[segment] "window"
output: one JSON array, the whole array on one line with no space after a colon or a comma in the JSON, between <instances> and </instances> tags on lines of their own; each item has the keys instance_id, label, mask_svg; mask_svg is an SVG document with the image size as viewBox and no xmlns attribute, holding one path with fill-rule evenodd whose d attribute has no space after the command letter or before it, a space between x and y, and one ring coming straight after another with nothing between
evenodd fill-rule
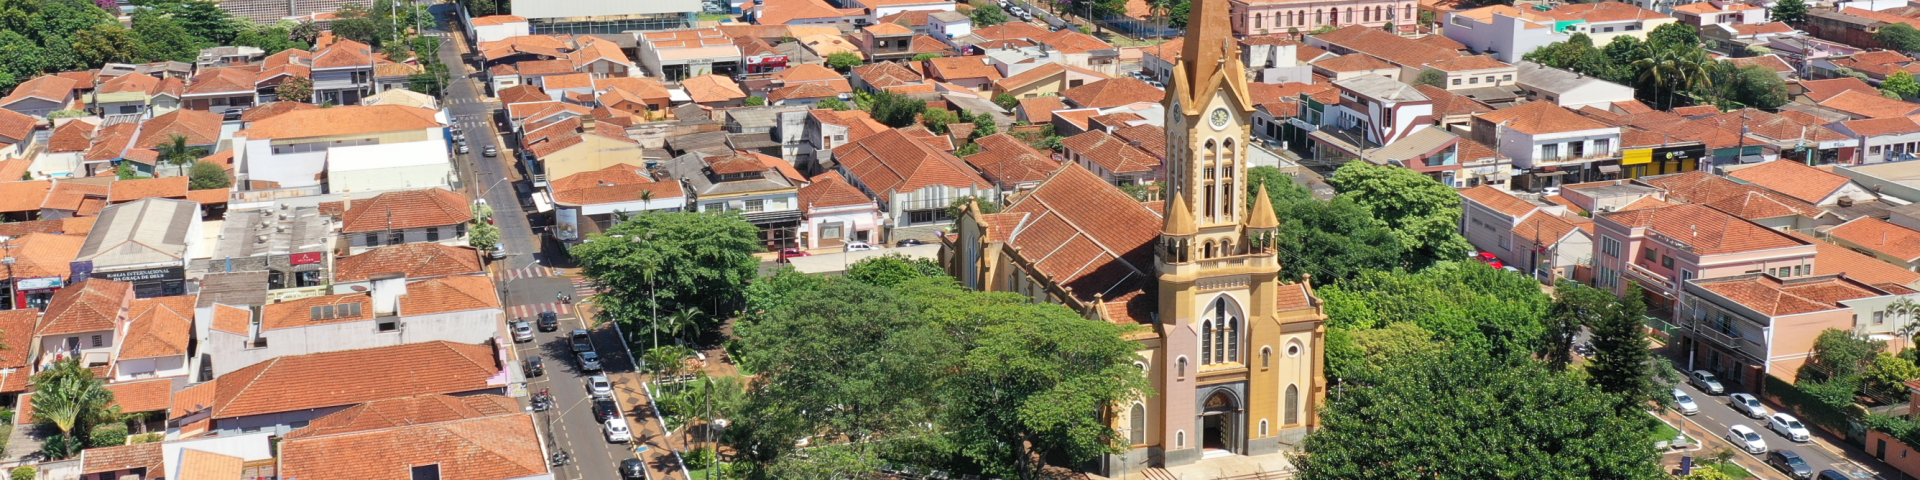
<instances>
[{"instance_id":1,"label":"window","mask_svg":"<svg viewBox=\"0 0 1920 480\"><path fill-rule=\"evenodd\" d=\"M397 245L405 243L404 235L404 231L398 230L394 230L389 233L389 244Z\"/></svg>"},{"instance_id":2,"label":"window","mask_svg":"<svg viewBox=\"0 0 1920 480\"><path fill-rule=\"evenodd\" d=\"M1618 257L1620 245L1618 241L1613 238L1603 237L1601 242L1602 248L1602 253L1610 257Z\"/></svg>"},{"instance_id":3,"label":"window","mask_svg":"<svg viewBox=\"0 0 1920 480\"><path fill-rule=\"evenodd\" d=\"M463 223L456 224L455 235L457 237L465 237L467 233L467 224L463 222Z\"/></svg>"},{"instance_id":4,"label":"window","mask_svg":"<svg viewBox=\"0 0 1920 480\"><path fill-rule=\"evenodd\" d=\"M1596 139L1594 142L1594 153L1604 155L1610 153L1610 139Z\"/></svg>"},{"instance_id":5,"label":"window","mask_svg":"<svg viewBox=\"0 0 1920 480\"><path fill-rule=\"evenodd\" d=\"M840 222L822 224L819 238L824 239L839 239L844 238L844 223Z\"/></svg>"},{"instance_id":6,"label":"window","mask_svg":"<svg viewBox=\"0 0 1920 480\"><path fill-rule=\"evenodd\" d=\"M1486 82L1492 84L1490 83L1495 83L1495 77L1491 75L1489 75L1485 77Z\"/></svg>"},{"instance_id":7,"label":"window","mask_svg":"<svg viewBox=\"0 0 1920 480\"><path fill-rule=\"evenodd\" d=\"M748 212L761 212L765 210L765 200L761 199L755 199L753 200L746 200L744 203L744 210Z\"/></svg>"},{"instance_id":8,"label":"window","mask_svg":"<svg viewBox=\"0 0 1920 480\"><path fill-rule=\"evenodd\" d=\"M1511 250L1511 245L1510 236L1506 235L1501 235L1503 236L1498 237L1498 245L1501 249L1506 250Z\"/></svg>"},{"instance_id":9,"label":"window","mask_svg":"<svg viewBox=\"0 0 1920 480\"><path fill-rule=\"evenodd\" d=\"M1624 31L1635 31L1641 28L1639 24L1630 24L1624 27Z\"/></svg>"},{"instance_id":10,"label":"window","mask_svg":"<svg viewBox=\"0 0 1920 480\"><path fill-rule=\"evenodd\" d=\"M1265 419L1261 419L1259 423L1259 436L1264 437L1269 436L1270 434L1269 422Z\"/></svg>"},{"instance_id":11,"label":"window","mask_svg":"<svg viewBox=\"0 0 1920 480\"><path fill-rule=\"evenodd\" d=\"M1477 77L1473 77L1469 79L1469 84L1479 84L1481 80Z\"/></svg>"},{"instance_id":12,"label":"window","mask_svg":"<svg viewBox=\"0 0 1920 480\"><path fill-rule=\"evenodd\" d=\"M1673 257L1663 255L1661 259L1661 267L1666 268L1672 269L1674 265Z\"/></svg>"},{"instance_id":13,"label":"window","mask_svg":"<svg viewBox=\"0 0 1920 480\"><path fill-rule=\"evenodd\" d=\"M1184 448L1185 444L1185 434L1183 430L1176 432L1175 445L1176 449Z\"/></svg>"},{"instance_id":14,"label":"window","mask_svg":"<svg viewBox=\"0 0 1920 480\"><path fill-rule=\"evenodd\" d=\"M103 337L100 335L91 335L90 342L92 347L100 347L104 346Z\"/></svg>"},{"instance_id":15,"label":"window","mask_svg":"<svg viewBox=\"0 0 1920 480\"><path fill-rule=\"evenodd\" d=\"M1508 81L1512 80L1513 76L1512 74L1504 74L1506 75L1502 75L1501 80L1504 81Z\"/></svg>"},{"instance_id":16,"label":"window","mask_svg":"<svg viewBox=\"0 0 1920 480\"><path fill-rule=\"evenodd\" d=\"M1452 85L1453 85L1457 86L1462 85L1462 79L1459 78L1455 78L1451 80Z\"/></svg>"},{"instance_id":17,"label":"window","mask_svg":"<svg viewBox=\"0 0 1920 480\"><path fill-rule=\"evenodd\" d=\"M1881 152L1881 146L1870 146L1869 151L1869 155L1879 155Z\"/></svg>"},{"instance_id":18,"label":"window","mask_svg":"<svg viewBox=\"0 0 1920 480\"><path fill-rule=\"evenodd\" d=\"M1261 367L1266 368L1270 366L1270 359L1272 351L1270 347L1265 347L1263 346L1261 350Z\"/></svg>"},{"instance_id":19,"label":"window","mask_svg":"<svg viewBox=\"0 0 1920 480\"><path fill-rule=\"evenodd\" d=\"M366 233L364 241L365 245L369 247L376 247L381 245L378 233Z\"/></svg>"},{"instance_id":20,"label":"window","mask_svg":"<svg viewBox=\"0 0 1920 480\"><path fill-rule=\"evenodd\" d=\"M397 320L397 317L387 317L377 323L377 332L388 332L397 331L399 328ZM359 305L355 304L356 308Z\"/></svg>"},{"instance_id":21,"label":"window","mask_svg":"<svg viewBox=\"0 0 1920 480\"><path fill-rule=\"evenodd\" d=\"M1647 261L1651 261L1658 258L1659 256L1656 250L1650 247L1644 247L1643 250L1643 259Z\"/></svg>"},{"instance_id":22,"label":"window","mask_svg":"<svg viewBox=\"0 0 1920 480\"><path fill-rule=\"evenodd\" d=\"M1548 144L1540 146L1541 151L1540 160L1559 160L1559 144Z\"/></svg>"},{"instance_id":23,"label":"window","mask_svg":"<svg viewBox=\"0 0 1920 480\"><path fill-rule=\"evenodd\" d=\"M1298 386L1290 384L1286 389L1284 397L1285 408L1283 425L1291 425L1299 423L1299 395Z\"/></svg>"},{"instance_id":24,"label":"window","mask_svg":"<svg viewBox=\"0 0 1920 480\"><path fill-rule=\"evenodd\" d=\"M440 238L440 227L430 227L426 229L426 241L431 242L437 242Z\"/></svg>"},{"instance_id":25,"label":"window","mask_svg":"<svg viewBox=\"0 0 1920 480\"><path fill-rule=\"evenodd\" d=\"M1130 424L1129 439L1130 443L1135 445L1147 443L1147 414L1144 405L1137 403L1133 405L1130 414Z\"/></svg>"},{"instance_id":26,"label":"window","mask_svg":"<svg viewBox=\"0 0 1920 480\"><path fill-rule=\"evenodd\" d=\"M1188 361L1186 357L1182 356L1177 359L1176 364L1176 377L1184 378L1187 369Z\"/></svg>"},{"instance_id":27,"label":"window","mask_svg":"<svg viewBox=\"0 0 1920 480\"><path fill-rule=\"evenodd\" d=\"M1880 325L1884 323L1885 312L1873 312L1872 320L1872 324L1876 325Z\"/></svg>"},{"instance_id":28,"label":"window","mask_svg":"<svg viewBox=\"0 0 1920 480\"><path fill-rule=\"evenodd\" d=\"M1290 357L1297 357L1301 352L1301 347L1297 342L1288 346L1286 354Z\"/></svg>"},{"instance_id":29,"label":"window","mask_svg":"<svg viewBox=\"0 0 1920 480\"><path fill-rule=\"evenodd\" d=\"M703 204L702 211L721 211L725 210L725 206L724 202L712 202Z\"/></svg>"},{"instance_id":30,"label":"window","mask_svg":"<svg viewBox=\"0 0 1920 480\"><path fill-rule=\"evenodd\" d=\"M1795 266L1795 275L1799 276L1808 274L1809 266L1805 265Z\"/></svg>"}]
</instances>

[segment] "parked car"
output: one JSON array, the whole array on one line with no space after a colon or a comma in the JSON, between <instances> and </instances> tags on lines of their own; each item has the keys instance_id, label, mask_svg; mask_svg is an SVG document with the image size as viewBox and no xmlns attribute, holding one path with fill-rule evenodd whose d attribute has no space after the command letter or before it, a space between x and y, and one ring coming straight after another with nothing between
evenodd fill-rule
<instances>
[{"instance_id":1,"label":"parked car","mask_svg":"<svg viewBox=\"0 0 1920 480\"><path fill-rule=\"evenodd\" d=\"M877 250L878 248L865 242L859 242L850 242L845 245L845 251L851 252L856 251L868 251Z\"/></svg>"},{"instance_id":2,"label":"parked car","mask_svg":"<svg viewBox=\"0 0 1920 480\"><path fill-rule=\"evenodd\" d=\"M540 331L545 332L549 332L556 331L558 327L557 314L553 312L540 312L536 320L536 324Z\"/></svg>"},{"instance_id":3,"label":"parked car","mask_svg":"<svg viewBox=\"0 0 1920 480\"><path fill-rule=\"evenodd\" d=\"M451 131L451 138L457 141L465 142L466 138L464 132L456 129Z\"/></svg>"},{"instance_id":4,"label":"parked car","mask_svg":"<svg viewBox=\"0 0 1920 480\"><path fill-rule=\"evenodd\" d=\"M791 258L803 257L810 256L811 254L798 248L786 248L781 251L778 260L781 263L789 262Z\"/></svg>"},{"instance_id":5,"label":"parked car","mask_svg":"<svg viewBox=\"0 0 1920 480\"><path fill-rule=\"evenodd\" d=\"M1768 414L1767 409L1754 396L1744 393L1735 393L1730 395L1728 404L1737 412L1747 417L1757 419L1766 418Z\"/></svg>"},{"instance_id":6,"label":"parked car","mask_svg":"<svg viewBox=\"0 0 1920 480\"><path fill-rule=\"evenodd\" d=\"M1809 464L1796 453L1789 450L1781 450L1768 453L1767 464L1796 479L1808 479L1812 476L1813 472Z\"/></svg>"},{"instance_id":7,"label":"parked car","mask_svg":"<svg viewBox=\"0 0 1920 480\"><path fill-rule=\"evenodd\" d=\"M609 419L622 418L620 407L613 399L596 399L593 403L593 413L597 422L603 423Z\"/></svg>"},{"instance_id":8,"label":"parked car","mask_svg":"<svg viewBox=\"0 0 1920 480\"><path fill-rule=\"evenodd\" d=\"M534 356L527 358L523 365L525 376L530 377L538 377L544 375L544 367L543 362L540 357Z\"/></svg>"},{"instance_id":9,"label":"parked car","mask_svg":"<svg viewBox=\"0 0 1920 480\"><path fill-rule=\"evenodd\" d=\"M896 242L896 247L918 246L928 244L920 239L907 238L909 239L903 239Z\"/></svg>"},{"instance_id":10,"label":"parked car","mask_svg":"<svg viewBox=\"0 0 1920 480\"><path fill-rule=\"evenodd\" d=\"M1708 395L1717 395L1725 393L1724 388L1712 373L1702 370L1695 370L1689 373L1688 382Z\"/></svg>"},{"instance_id":11,"label":"parked car","mask_svg":"<svg viewBox=\"0 0 1920 480\"><path fill-rule=\"evenodd\" d=\"M1690 396L1683 391L1677 388L1672 390L1672 393L1676 409L1684 415L1693 415L1699 413L1698 406Z\"/></svg>"},{"instance_id":12,"label":"parked car","mask_svg":"<svg viewBox=\"0 0 1920 480\"><path fill-rule=\"evenodd\" d=\"M611 419L604 423L605 434L608 442L613 443L629 442L633 440L629 427L624 419Z\"/></svg>"},{"instance_id":13,"label":"parked car","mask_svg":"<svg viewBox=\"0 0 1920 480\"><path fill-rule=\"evenodd\" d=\"M1822 470L1817 476L1817 480L1852 480L1843 473L1833 470Z\"/></svg>"},{"instance_id":14,"label":"parked car","mask_svg":"<svg viewBox=\"0 0 1920 480\"><path fill-rule=\"evenodd\" d=\"M609 379L604 375L593 375L587 379L588 390L592 398L604 398L611 399L613 395L612 387Z\"/></svg>"},{"instance_id":15,"label":"parked car","mask_svg":"<svg viewBox=\"0 0 1920 480\"><path fill-rule=\"evenodd\" d=\"M576 357L577 363L581 371L590 373L599 372L602 370L601 360L596 352L593 351L577 352Z\"/></svg>"},{"instance_id":16,"label":"parked car","mask_svg":"<svg viewBox=\"0 0 1920 480\"><path fill-rule=\"evenodd\" d=\"M571 346L573 352L580 352L593 351L588 331L583 329L573 329L569 335Z\"/></svg>"},{"instance_id":17,"label":"parked car","mask_svg":"<svg viewBox=\"0 0 1920 480\"><path fill-rule=\"evenodd\" d=\"M1768 448L1763 438L1750 427L1743 425L1733 425L1729 428L1726 438L1737 447L1749 453L1756 454L1766 453Z\"/></svg>"},{"instance_id":18,"label":"parked car","mask_svg":"<svg viewBox=\"0 0 1920 480\"><path fill-rule=\"evenodd\" d=\"M461 144L457 146L457 154L466 154L470 153L470 149L466 144Z\"/></svg>"},{"instance_id":19,"label":"parked car","mask_svg":"<svg viewBox=\"0 0 1920 480\"><path fill-rule=\"evenodd\" d=\"M512 333L514 343L528 342L534 340L534 331L532 326L524 321L515 321L510 326Z\"/></svg>"},{"instance_id":20,"label":"parked car","mask_svg":"<svg viewBox=\"0 0 1920 480\"><path fill-rule=\"evenodd\" d=\"M621 480L645 480L647 475L646 470L646 465L642 460L629 458L621 462L619 469Z\"/></svg>"},{"instance_id":21,"label":"parked car","mask_svg":"<svg viewBox=\"0 0 1920 480\"><path fill-rule=\"evenodd\" d=\"M489 145L483 148L482 153L484 157L497 157L498 153L498 148L492 145Z\"/></svg>"},{"instance_id":22,"label":"parked car","mask_svg":"<svg viewBox=\"0 0 1920 480\"><path fill-rule=\"evenodd\" d=\"M1794 417L1785 413L1774 413L1768 420L1768 428L1794 442L1807 442L1811 440L1810 431Z\"/></svg>"}]
</instances>

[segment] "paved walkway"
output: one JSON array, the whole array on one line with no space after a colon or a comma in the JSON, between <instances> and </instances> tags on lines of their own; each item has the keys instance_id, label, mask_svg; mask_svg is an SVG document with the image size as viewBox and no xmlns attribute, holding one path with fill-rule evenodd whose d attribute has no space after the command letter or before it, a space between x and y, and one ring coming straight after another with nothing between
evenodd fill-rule
<instances>
[{"instance_id":1,"label":"paved walkway","mask_svg":"<svg viewBox=\"0 0 1920 480\"><path fill-rule=\"evenodd\" d=\"M649 465L650 477L655 480L686 480L686 476L680 465L677 453L685 449L685 435L667 431L661 417L656 414L653 400L643 386L650 378L635 369L629 372L609 374L611 380L619 387L618 398L634 433L635 442L645 447L646 451L640 453L641 458ZM596 325L598 309L588 305L583 305L575 312L589 325ZM580 277L568 275L576 279Z\"/></svg>"}]
</instances>

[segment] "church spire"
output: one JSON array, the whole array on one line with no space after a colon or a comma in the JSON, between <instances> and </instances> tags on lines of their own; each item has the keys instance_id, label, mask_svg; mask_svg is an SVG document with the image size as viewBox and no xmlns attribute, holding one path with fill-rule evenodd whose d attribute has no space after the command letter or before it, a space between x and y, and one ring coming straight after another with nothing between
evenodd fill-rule
<instances>
[{"instance_id":1,"label":"church spire","mask_svg":"<svg viewBox=\"0 0 1920 480\"><path fill-rule=\"evenodd\" d=\"M1223 67L1223 62L1232 61L1232 43L1234 38L1230 22L1228 0L1193 0L1190 11L1190 20L1185 34L1181 59L1189 86L1205 85L1213 74ZM1199 103L1200 95L1211 95L1211 88L1192 88L1188 93L1195 98L1182 99L1189 104Z\"/></svg>"}]
</instances>

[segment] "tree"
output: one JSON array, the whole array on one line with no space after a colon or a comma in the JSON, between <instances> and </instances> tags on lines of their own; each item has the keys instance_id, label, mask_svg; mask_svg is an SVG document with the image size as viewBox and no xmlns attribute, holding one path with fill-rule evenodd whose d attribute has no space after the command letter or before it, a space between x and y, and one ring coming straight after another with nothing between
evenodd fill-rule
<instances>
[{"instance_id":1,"label":"tree","mask_svg":"<svg viewBox=\"0 0 1920 480\"><path fill-rule=\"evenodd\" d=\"M157 147L158 160L175 165L185 165L194 162L208 154L204 148L188 147L188 139L180 134L169 135L169 142Z\"/></svg>"},{"instance_id":2,"label":"tree","mask_svg":"<svg viewBox=\"0 0 1920 480\"><path fill-rule=\"evenodd\" d=\"M1571 354L1574 337L1590 320L1599 318L1612 307L1617 300L1610 292L1586 286L1577 282L1563 279L1556 283L1552 304L1545 319L1545 332L1540 348L1536 353L1548 367L1558 371L1564 370L1572 363Z\"/></svg>"},{"instance_id":3,"label":"tree","mask_svg":"<svg viewBox=\"0 0 1920 480\"><path fill-rule=\"evenodd\" d=\"M1294 182L1276 168L1256 167L1250 170L1249 201L1257 195L1257 187L1264 183L1273 187L1267 190L1277 215L1288 219L1277 231L1280 258L1289 259L1288 267L1281 272L1291 280L1298 280L1309 274L1320 284L1340 281L1368 270L1389 270L1400 266L1403 248L1397 235L1363 206L1348 197L1325 201L1312 198L1305 187Z\"/></svg>"},{"instance_id":4,"label":"tree","mask_svg":"<svg viewBox=\"0 0 1920 480\"><path fill-rule=\"evenodd\" d=\"M1333 389L1320 413L1320 428L1306 436L1302 454L1290 458L1301 471L1300 480L1549 478L1597 478L1647 480L1666 479L1650 436L1653 420L1642 412L1616 410L1614 397L1582 383L1570 374L1548 369L1531 360L1510 361L1476 352L1454 352L1445 355L1409 357L1386 366L1386 377L1396 379L1364 388Z\"/></svg>"},{"instance_id":5,"label":"tree","mask_svg":"<svg viewBox=\"0 0 1920 480\"><path fill-rule=\"evenodd\" d=\"M1446 76L1442 71L1428 69L1430 70L1423 70L1415 77L1414 85L1427 85L1445 89Z\"/></svg>"},{"instance_id":6,"label":"tree","mask_svg":"<svg viewBox=\"0 0 1920 480\"><path fill-rule=\"evenodd\" d=\"M976 28L998 25L1007 22L1008 18L1004 10L997 5L989 4L975 7L970 15L973 23Z\"/></svg>"},{"instance_id":7,"label":"tree","mask_svg":"<svg viewBox=\"0 0 1920 480\"><path fill-rule=\"evenodd\" d=\"M1473 248L1458 232L1461 219L1460 196L1454 190L1421 173L1405 168L1350 161L1328 180L1342 198L1349 199L1365 207L1394 231L1405 254L1403 262L1413 269L1423 268L1438 261L1463 258Z\"/></svg>"},{"instance_id":8,"label":"tree","mask_svg":"<svg viewBox=\"0 0 1920 480\"><path fill-rule=\"evenodd\" d=\"M1873 35L1873 39L1888 48L1903 52L1909 52L1920 51L1920 31L1911 26L1901 23L1895 23L1884 26Z\"/></svg>"},{"instance_id":9,"label":"tree","mask_svg":"<svg viewBox=\"0 0 1920 480\"><path fill-rule=\"evenodd\" d=\"M922 53L916 55L909 60L915 62L920 62L936 58L944 57L944 55L937 53Z\"/></svg>"},{"instance_id":10,"label":"tree","mask_svg":"<svg viewBox=\"0 0 1920 480\"><path fill-rule=\"evenodd\" d=\"M941 108L936 108L932 109L926 109L922 114L922 124L927 128L934 133L943 135L948 132L948 125L959 122L960 120L959 116L952 111Z\"/></svg>"},{"instance_id":11,"label":"tree","mask_svg":"<svg viewBox=\"0 0 1920 480\"><path fill-rule=\"evenodd\" d=\"M1655 104L1668 109L1673 107L1673 99L1675 91L1702 87L1713 87L1712 82L1707 70L1711 62L1718 62L1707 57L1703 51L1687 43L1687 48L1660 48L1658 43L1651 42L1655 51L1654 56L1634 61L1633 68L1640 72L1638 80L1653 87L1652 99L1656 100ZM1659 102L1659 94L1663 89L1666 94L1664 102ZM1668 24L1656 29L1656 33L1675 24Z\"/></svg>"},{"instance_id":12,"label":"tree","mask_svg":"<svg viewBox=\"0 0 1920 480\"><path fill-rule=\"evenodd\" d=\"M1804 0L1779 0L1770 11L1771 17L1776 21L1782 22L1792 25L1799 25L1805 22L1808 12L1808 7Z\"/></svg>"},{"instance_id":13,"label":"tree","mask_svg":"<svg viewBox=\"0 0 1920 480\"><path fill-rule=\"evenodd\" d=\"M1337 327L1355 331L1388 327L1395 323L1410 322L1433 334L1433 339L1452 345L1453 350L1484 352L1499 358L1527 358L1537 351L1546 330L1543 320L1551 302L1532 279L1490 268L1475 262L1445 262L1415 273L1371 270L1317 290L1325 302L1328 328ZM1329 370L1350 367L1334 364L1335 356L1328 354Z\"/></svg>"},{"instance_id":14,"label":"tree","mask_svg":"<svg viewBox=\"0 0 1920 480\"><path fill-rule=\"evenodd\" d=\"M500 232L494 225L484 222L474 222L472 228L469 229L469 246L480 250L489 252L494 251L500 240Z\"/></svg>"},{"instance_id":15,"label":"tree","mask_svg":"<svg viewBox=\"0 0 1920 480\"><path fill-rule=\"evenodd\" d=\"M1418 357L1430 357L1444 354L1449 347L1447 342L1436 339L1433 333L1412 322L1394 322L1382 328L1369 328L1353 329L1337 327L1328 328L1325 353L1329 376L1348 383L1369 384L1389 380L1383 376L1388 365Z\"/></svg>"},{"instance_id":16,"label":"tree","mask_svg":"<svg viewBox=\"0 0 1920 480\"><path fill-rule=\"evenodd\" d=\"M858 103L860 108L870 113L875 120L890 127L903 128L914 124L922 112L926 111L926 102L893 92L882 90L869 95Z\"/></svg>"},{"instance_id":17,"label":"tree","mask_svg":"<svg viewBox=\"0 0 1920 480\"><path fill-rule=\"evenodd\" d=\"M0 30L0 71L9 75L13 81L0 84L0 89L10 90L16 84L30 79L41 74L44 50L34 43L34 41L18 32Z\"/></svg>"},{"instance_id":18,"label":"tree","mask_svg":"<svg viewBox=\"0 0 1920 480\"><path fill-rule=\"evenodd\" d=\"M851 52L835 52L830 54L825 58L825 62L828 67L841 71L846 71L862 65L863 61L859 55Z\"/></svg>"},{"instance_id":19,"label":"tree","mask_svg":"<svg viewBox=\"0 0 1920 480\"><path fill-rule=\"evenodd\" d=\"M1652 50L1665 50L1675 47L1697 47L1700 43L1697 28L1691 25L1677 23L1663 24L1649 33L1647 42Z\"/></svg>"},{"instance_id":20,"label":"tree","mask_svg":"<svg viewBox=\"0 0 1920 480\"><path fill-rule=\"evenodd\" d=\"M1002 93L994 96L992 100L994 103L1002 108L1010 111L1017 107L1019 103L1019 99L1007 93Z\"/></svg>"},{"instance_id":21,"label":"tree","mask_svg":"<svg viewBox=\"0 0 1920 480\"><path fill-rule=\"evenodd\" d=\"M1588 383L1602 391L1620 396L1622 411L1635 411L1651 401L1663 404L1671 401L1671 368L1650 349L1646 332L1644 294L1637 284L1631 284L1624 296L1611 302L1601 314L1590 318L1591 340L1594 352L1587 365Z\"/></svg>"},{"instance_id":22,"label":"tree","mask_svg":"<svg viewBox=\"0 0 1920 480\"><path fill-rule=\"evenodd\" d=\"M996 134L998 128L992 115L986 112L982 112L977 114L967 115L974 128L970 135L974 139Z\"/></svg>"},{"instance_id":23,"label":"tree","mask_svg":"<svg viewBox=\"0 0 1920 480\"><path fill-rule=\"evenodd\" d=\"M337 37L362 43L377 48L381 47L383 35L383 27L373 19L363 17L340 18L331 23L331 29Z\"/></svg>"},{"instance_id":24,"label":"tree","mask_svg":"<svg viewBox=\"0 0 1920 480\"><path fill-rule=\"evenodd\" d=\"M79 445L79 439L74 436L75 432L88 432L96 425L110 421L118 415L118 407L113 407L114 393L104 387L104 383L76 358L67 358L58 361L31 378L35 393L31 399L33 422L56 427L67 445ZM73 448L68 454L78 453L79 448Z\"/></svg>"},{"instance_id":25,"label":"tree","mask_svg":"<svg viewBox=\"0 0 1920 480\"><path fill-rule=\"evenodd\" d=\"M964 209L970 204L974 205L980 214L991 214L1000 212L1000 204L993 200L982 198L975 196L969 195L957 198L948 204L947 212L950 218L959 218Z\"/></svg>"},{"instance_id":26,"label":"tree","mask_svg":"<svg viewBox=\"0 0 1920 480\"><path fill-rule=\"evenodd\" d=\"M201 0L184 0L176 3L170 3L164 10L181 24L189 34L208 44L215 45L230 45L239 32L236 19L220 8L216 2Z\"/></svg>"},{"instance_id":27,"label":"tree","mask_svg":"<svg viewBox=\"0 0 1920 480\"><path fill-rule=\"evenodd\" d=\"M838 111L848 111L851 107L841 100L837 98L827 98L821 100L816 103L816 107Z\"/></svg>"},{"instance_id":28,"label":"tree","mask_svg":"<svg viewBox=\"0 0 1920 480\"><path fill-rule=\"evenodd\" d=\"M114 172L118 180L128 180L144 178L147 177L135 169L132 161L120 161Z\"/></svg>"},{"instance_id":29,"label":"tree","mask_svg":"<svg viewBox=\"0 0 1920 480\"><path fill-rule=\"evenodd\" d=\"M1896 70L1881 83L1879 89L1886 97L1897 99L1905 99L1920 96L1920 82L1916 82L1913 75L1903 70Z\"/></svg>"},{"instance_id":30,"label":"tree","mask_svg":"<svg viewBox=\"0 0 1920 480\"><path fill-rule=\"evenodd\" d=\"M1184 30L1188 24L1191 8L1191 0L1179 0L1169 9L1168 20L1168 26L1172 28ZM1325 28L1330 27L1330 25L1322 27Z\"/></svg>"},{"instance_id":31,"label":"tree","mask_svg":"<svg viewBox=\"0 0 1920 480\"><path fill-rule=\"evenodd\" d=\"M852 280L877 286L892 288L912 280L931 277L939 277L945 275L944 270L930 259L917 259L898 254L886 255L866 258L847 266L846 277Z\"/></svg>"},{"instance_id":32,"label":"tree","mask_svg":"<svg viewBox=\"0 0 1920 480\"><path fill-rule=\"evenodd\" d=\"M276 97L279 101L308 102L312 100L312 80L306 77L298 76L292 76L284 81L275 89Z\"/></svg>"},{"instance_id":33,"label":"tree","mask_svg":"<svg viewBox=\"0 0 1920 480\"><path fill-rule=\"evenodd\" d=\"M769 249L761 243L761 231L736 212L671 212L632 216L570 250L583 266L583 274L607 290L596 297L601 314L631 330L652 329L654 314L693 306L711 314L708 319L723 319L740 308L746 284L755 277L760 262L753 254ZM696 331L703 331L711 325L697 325Z\"/></svg>"},{"instance_id":34,"label":"tree","mask_svg":"<svg viewBox=\"0 0 1920 480\"><path fill-rule=\"evenodd\" d=\"M241 31L236 36L232 44L260 48L269 56L285 50L294 49L307 49L310 44L298 40L288 28L277 26L258 26Z\"/></svg>"},{"instance_id":35,"label":"tree","mask_svg":"<svg viewBox=\"0 0 1920 480\"><path fill-rule=\"evenodd\" d=\"M1874 362L1864 372L1862 389L1868 396L1889 404L1900 403L1906 395L1907 389L1903 382L1920 378L1920 366L1916 366L1912 360L1894 354L1882 352L1876 355Z\"/></svg>"},{"instance_id":36,"label":"tree","mask_svg":"<svg viewBox=\"0 0 1920 480\"><path fill-rule=\"evenodd\" d=\"M1847 331L1830 328L1825 330L1817 337L1810 356L1805 364L1801 367L1800 378L1819 382L1852 380L1867 370L1885 347L1885 342L1872 340L1862 335Z\"/></svg>"},{"instance_id":37,"label":"tree","mask_svg":"<svg viewBox=\"0 0 1920 480\"><path fill-rule=\"evenodd\" d=\"M408 89L414 91L436 97L443 96L443 88L448 82L447 66L442 63L435 62L425 64L422 71L408 76Z\"/></svg>"},{"instance_id":38,"label":"tree","mask_svg":"<svg viewBox=\"0 0 1920 480\"><path fill-rule=\"evenodd\" d=\"M1742 106L1771 110L1789 102L1787 85L1773 70L1755 64L1735 69L1731 79L1722 90L1727 97ZM1920 94L1920 83L1912 83L1910 74L1908 74L1908 84L1901 88L1910 87L1913 94ZM1887 86L1883 83L1882 91L1887 93ZM1905 71L1897 71L1895 75L1905 74Z\"/></svg>"},{"instance_id":39,"label":"tree","mask_svg":"<svg viewBox=\"0 0 1920 480\"><path fill-rule=\"evenodd\" d=\"M767 104L767 100L766 97L760 96L751 96L745 99L744 104L746 106L752 107L757 106L763 106Z\"/></svg>"},{"instance_id":40,"label":"tree","mask_svg":"<svg viewBox=\"0 0 1920 480\"><path fill-rule=\"evenodd\" d=\"M207 46L202 39L194 36L178 21L154 10L137 10L132 16L132 33L138 48L138 60L143 62L172 61L192 62L197 59L199 50Z\"/></svg>"},{"instance_id":41,"label":"tree","mask_svg":"<svg viewBox=\"0 0 1920 480\"><path fill-rule=\"evenodd\" d=\"M322 31L318 24L312 21L302 21L289 30L292 39L310 45L316 41L320 32Z\"/></svg>"},{"instance_id":42,"label":"tree","mask_svg":"<svg viewBox=\"0 0 1920 480\"><path fill-rule=\"evenodd\" d=\"M226 171L217 164L209 162L196 162L189 168L190 190L223 189L231 187L232 179Z\"/></svg>"},{"instance_id":43,"label":"tree","mask_svg":"<svg viewBox=\"0 0 1920 480\"><path fill-rule=\"evenodd\" d=\"M71 40L72 48L82 62L88 65L101 65L105 63L120 63L133 62L139 53L131 31L117 24L103 24L73 33Z\"/></svg>"}]
</instances>

